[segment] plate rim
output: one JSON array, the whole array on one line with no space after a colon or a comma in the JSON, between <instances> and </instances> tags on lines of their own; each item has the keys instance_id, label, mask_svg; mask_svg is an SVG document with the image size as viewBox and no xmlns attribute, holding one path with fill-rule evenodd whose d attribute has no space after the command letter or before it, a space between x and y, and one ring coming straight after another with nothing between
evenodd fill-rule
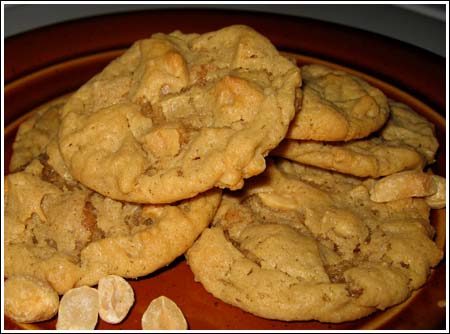
<instances>
[{"instance_id":1,"label":"plate rim","mask_svg":"<svg viewBox=\"0 0 450 334\"><path fill-rule=\"evenodd\" d=\"M9 71L9 56L35 38L41 39L49 35L56 37L69 34L77 40L87 32L83 30L111 22L119 22L124 20L131 23L149 18L153 19L166 28L177 26L167 22L167 18L179 18L180 25L187 26L186 20L191 16L200 17L206 22L191 22L189 26L202 27L218 26L214 19L223 22L228 20L232 22L254 23L257 27L267 30L265 35L276 36L273 43L282 50L291 51L310 55L359 70L364 73L381 74L380 78L419 98L446 118L446 76L446 63L445 58L414 45L399 41L387 36L337 23L304 17L257 11L210 8L164 8L160 9L149 9L99 15L57 23L11 36L5 39L5 84L25 74L39 69L35 66L23 71ZM307 32L323 39L328 43L341 42L341 47L330 50L310 39L304 42L305 34L296 38L286 37L288 33L304 27L314 28ZM404 68L404 72L394 67L395 75L386 71L386 63L381 59L382 51L389 51L391 61L399 56L404 59L397 59ZM113 43L109 42L99 48L104 51L113 48L129 46L132 42L118 32L119 37L106 37L118 40ZM55 58L46 58L45 66L63 60L70 59L74 53L72 49ZM99 49L89 46L81 52L81 55L99 51ZM405 78L413 78L417 75L427 83L422 83L418 79L413 84ZM438 82L438 92L430 87L427 82ZM45 55L43 48L35 47L34 51L38 51ZM73 31L75 27L81 28L81 31ZM149 23L148 28L153 27L153 23ZM139 23L131 28L140 27ZM277 23L277 28L270 27ZM282 29L292 29L286 32ZM141 34L131 32L136 36ZM95 30L89 33L96 34ZM59 37L64 42L64 37ZM356 57L363 55L367 57ZM374 61L377 66L373 66ZM425 62L428 66L424 67Z\"/></svg>"},{"instance_id":2,"label":"plate rim","mask_svg":"<svg viewBox=\"0 0 450 334\"><path fill-rule=\"evenodd\" d=\"M359 75L372 84L384 86L386 90L398 92L404 100L412 101L419 106L419 112L422 112L422 108L432 115L437 120L439 120L440 126L446 129L446 121L441 114L436 111L415 97L406 92L401 89L372 76L350 68L324 60L309 56L298 54L283 52L284 54L294 56L297 61L301 60L307 63L320 63L340 69L356 75ZM97 59L106 58L116 56L125 50L123 48L118 50L101 52L93 55L89 55L69 60L65 62L56 64L21 78L6 85L5 92L13 89L41 75L45 75L55 70L63 70L65 66L74 66ZM399 305L393 306L382 312L378 312L369 319L368 322L355 329L376 329L392 320L413 302L420 294L422 290L426 288L426 284L424 287L414 291L409 298ZM18 127L19 123L39 108L48 103L52 103L55 99L53 99L35 108L24 116L5 126L4 136L8 135ZM40 329L39 324L16 324L20 327L27 329Z\"/></svg>"}]
</instances>

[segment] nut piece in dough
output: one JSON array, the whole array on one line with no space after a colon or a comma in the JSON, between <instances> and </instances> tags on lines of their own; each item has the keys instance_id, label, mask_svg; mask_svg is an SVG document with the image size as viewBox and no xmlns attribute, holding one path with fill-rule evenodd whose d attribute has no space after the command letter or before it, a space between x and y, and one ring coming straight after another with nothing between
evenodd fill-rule
<instances>
[{"instance_id":1,"label":"nut piece in dough","mask_svg":"<svg viewBox=\"0 0 450 334\"><path fill-rule=\"evenodd\" d=\"M58 318L56 325L56 330L93 330L97 324L99 308L98 295L97 289L91 288L83 285L82 287L71 289L64 294L60 302Z\"/></svg>"},{"instance_id":2,"label":"nut piece in dough","mask_svg":"<svg viewBox=\"0 0 450 334\"><path fill-rule=\"evenodd\" d=\"M375 202L387 202L412 197L423 197L430 196L436 193L437 187L429 174L424 173L421 171L404 171L387 176L377 181L370 190L370 199Z\"/></svg>"},{"instance_id":3,"label":"nut piece in dough","mask_svg":"<svg viewBox=\"0 0 450 334\"><path fill-rule=\"evenodd\" d=\"M120 323L127 315L134 302L134 293L130 284L122 277L115 275L109 275L100 279L98 285L99 307L99 317L106 322L113 324Z\"/></svg>"},{"instance_id":4,"label":"nut piece in dough","mask_svg":"<svg viewBox=\"0 0 450 334\"><path fill-rule=\"evenodd\" d=\"M4 294L5 315L17 322L28 323L43 321L50 319L57 313L59 304L59 297L56 291L46 282L35 277L18 275L10 277L4 284Z\"/></svg>"},{"instance_id":5,"label":"nut piece in dough","mask_svg":"<svg viewBox=\"0 0 450 334\"><path fill-rule=\"evenodd\" d=\"M164 296L160 296L152 301L144 313L142 317L142 329L147 330L187 330L187 323L185 318L182 312L175 302L168 298Z\"/></svg>"},{"instance_id":6,"label":"nut piece in dough","mask_svg":"<svg viewBox=\"0 0 450 334\"><path fill-rule=\"evenodd\" d=\"M436 209L441 209L446 207L446 179L441 176L435 175L431 175L432 180L435 185L436 189L436 192L432 195L425 197L426 202L431 208Z\"/></svg>"}]
</instances>

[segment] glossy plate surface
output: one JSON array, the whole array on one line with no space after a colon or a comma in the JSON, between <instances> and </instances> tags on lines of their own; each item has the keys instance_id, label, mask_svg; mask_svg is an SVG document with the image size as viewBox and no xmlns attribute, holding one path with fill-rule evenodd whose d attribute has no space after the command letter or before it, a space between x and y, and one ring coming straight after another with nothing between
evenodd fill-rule
<instances>
[{"instance_id":1,"label":"glossy plate surface","mask_svg":"<svg viewBox=\"0 0 450 334\"><path fill-rule=\"evenodd\" d=\"M71 22L30 32L5 41L5 120L4 139L5 145L4 166L7 173L11 152L11 147L17 128L33 109L57 97L74 90L105 66L135 40L146 37L156 32L168 32L178 29L184 32L204 32L217 29L230 24L241 23L250 25L268 37L278 48L297 60L298 64L319 63L348 71L361 77L383 90L388 97L406 103L435 124L437 137L441 145L433 169L435 173L444 176L446 172L445 75L445 62L440 58L415 48L360 31L321 22L264 14L215 11L154 11L115 15ZM445 329L446 268L444 259L431 275L427 284L402 304L353 322L330 324L315 322L286 322L263 319L226 304L215 298L204 290L200 283L195 282L192 273L182 257L169 266L145 277L131 281L136 297L136 302L125 321L115 326L100 321L95 329L140 329L142 315L151 300L161 295L165 295L175 301L185 314L190 329L239 329L294 330L309 329ZM433 210L431 220L437 231L437 244L444 249L446 240L445 210ZM32 325L16 324L5 317L5 329L55 329L56 319Z\"/></svg>"}]
</instances>

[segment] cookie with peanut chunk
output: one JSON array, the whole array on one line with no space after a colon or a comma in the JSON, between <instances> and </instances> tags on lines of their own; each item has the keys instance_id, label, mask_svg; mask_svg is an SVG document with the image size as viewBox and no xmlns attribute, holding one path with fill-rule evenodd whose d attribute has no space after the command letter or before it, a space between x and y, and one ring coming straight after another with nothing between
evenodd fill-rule
<instances>
[{"instance_id":1,"label":"cookie with peanut chunk","mask_svg":"<svg viewBox=\"0 0 450 334\"><path fill-rule=\"evenodd\" d=\"M371 177L376 178L407 170L422 170L425 165L432 163L439 145L435 135L433 124L406 105L395 101L389 101L391 112L390 118L378 133L372 135L367 138L345 142L323 142L294 140L286 139L270 154L279 156L305 164L361 177Z\"/></svg>"},{"instance_id":2,"label":"cookie with peanut chunk","mask_svg":"<svg viewBox=\"0 0 450 334\"><path fill-rule=\"evenodd\" d=\"M84 185L110 198L134 202L155 204L168 203L192 197L214 187L234 189L242 188L245 179L261 173L265 168L265 157L284 137L295 114L295 97L301 83L300 70L288 59L280 55L270 41L249 27L238 25L203 34L184 34L178 31L169 34L155 33L151 38L138 41L128 50L82 87L69 99L62 112L63 118L59 133L59 146L65 162L71 174Z\"/></svg>"},{"instance_id":3,"label":"cookie with peanut chunk","mask_svg":"<svg viewBox=\"0 0 450 334\"><path fill-rule=\"evenodd\" d=\"M287 134L288 138L300 140L331 141L347 141L365 137L382 127L389 117L389 108L387 99L383 92L360 78L342 71L335 70L322 65L305 65L301 69L303 84L303 98L301 107L291 125Z\"/></svg>"},{"instance_id":4,"label":"cookie with peanut chunk","mask_svg":"<svg viewBox=\"0 0 450 334\"><path fill-rule=\"evenodd\" d=\"M269 162L265 173L251 179L242 191L225 193L211 227L205 230L197 241L186 253L188 263L195 275L195 279L217 298L261 317L283 320L317 320L325 322L340 322L354 320L404 301L413 291L424 284L431 269L441 261L444 252L433 242L434 229L429 222L430 208L423 197L407 197L383 203L372 201L370 192L375 182L283 160Z\"/></svg>"},{"instance_id":5,"label":"cookie with peanut chunk","mask_svg":"<svg viewBox=\"0 0 450 334\"><path fill-rule=\"evenodd\" d=\"M58 294L62 294L76 286L95 285L101 278L111 274L129 278L134 278L146 275L170 263L187 249L210 222L219 204L221 196L221 190L211 190L189 199L168 205L144 205L113 200L91 190L66 176L67 170L54 140L47 144L47 151L39 155L39 159L32 160L22 171L6 175L4 230L4 262L5 278L17 275L28 275L48 282Z\"/></svg>"}]
</instances>

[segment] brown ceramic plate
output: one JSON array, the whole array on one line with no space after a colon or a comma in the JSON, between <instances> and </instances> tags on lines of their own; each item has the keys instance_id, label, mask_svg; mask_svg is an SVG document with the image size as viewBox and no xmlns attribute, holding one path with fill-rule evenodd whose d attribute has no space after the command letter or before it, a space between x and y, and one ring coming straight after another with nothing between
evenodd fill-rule
<instances>
[{"instance_id":1,"label":"brown ceramic plate","mask_svg":"<svg viewBox=\"0 0 450 334\"><path fill-rule=\"evenodd\" d=\"M139 12L101 17L71 22L40 29L5 40L4 139L5 146L4 165L7 174L11 151L11 146L18 126L29 115L29 111L57 97L74 90L100 70L135 40L146 37L156 32L168 32L178 29L184 32L205 32L235 23L248 24L267 36L280 49L296 59L299 64L320 63L346 70L361 76L384 91L389 97L408 104L435 124L437 136L441 144L436 162L433 166L434 172L442 176L446 175L445 72L445 60L419 49L386 38L341 26L310 20L273 15L237 12L188 10L190 11L157 11ZM204 290L200 283L196 283L192 273L182 257L169 266L145 277L131 281L136 295L136 302L130 314L121 324L113 325L100 321L95 329L140 329L141 316L152 299L163 294L174 300L184 312L190 329L314 330L385 329L445 329L446 265L444 259L433 272L426 285L402 304L353 322L334 324L314 322L286 322L263 319L226 304L215 298ZM446 242L445 210L433 210L431 220L437 231L437 244L444 249ZM5 317L5 329L55 329L56 319L32 325L18 324Z\"/></svg>"}]
</instances>

